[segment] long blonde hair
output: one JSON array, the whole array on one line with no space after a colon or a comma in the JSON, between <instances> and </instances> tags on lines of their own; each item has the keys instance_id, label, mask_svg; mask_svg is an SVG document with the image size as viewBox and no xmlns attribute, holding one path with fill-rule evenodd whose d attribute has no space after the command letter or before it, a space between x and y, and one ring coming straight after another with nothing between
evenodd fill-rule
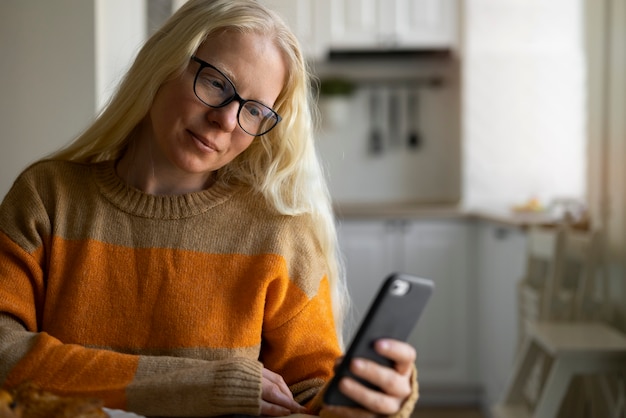
<instances>
[{"instance_id":1,"label":"long blonde hair","mask_svg":"<svg viewBox=\"0 0 626 418\"><path fill-rule=\"evenodd\" d=\"M230 30L268 34L282 52L287 66L287 80L273 107L284 118L271 132L254 140L251 146L237 158L219 170L220 181L245 183L257 189L281 213L289 215L311 214L317 225L317 234L327 262L329 279L333 292L333 300L338 336L342 342L342 326L348 303L347 292L339 254L333 212L327 186L314 146L314 121L316 117L312 100L311 77L296 38L277 14L263 7L254 0L189 0L145 43L112 99L90 127L68 146L53 154L50 158L86 162L94 162L119 159L129 146L131 135L149 111L157 91L164 82L183 73L191 57L202 43L213 34L223 30Z\"/></svg>"}]
</instances>

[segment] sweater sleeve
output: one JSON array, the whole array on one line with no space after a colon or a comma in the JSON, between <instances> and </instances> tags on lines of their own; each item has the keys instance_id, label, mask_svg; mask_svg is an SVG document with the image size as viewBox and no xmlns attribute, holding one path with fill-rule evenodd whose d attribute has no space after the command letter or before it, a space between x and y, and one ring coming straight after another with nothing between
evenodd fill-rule
<instances>
[{"instance_id":1,"label":"sweater sleeve","mask_svg":"<svg viewBox=\"0 0 626 418\"><path fill-rule=\"evenodd\" d=\"M13 387L24 381L32 381L44 389L63 395L75 395L102 398L107 407L125 409L144 415L157 415L212 416L230 414L258 415L260 411L262 365L259 361L243 358L211 361L163 356L152 356L125 354L102 348L90 348L72 344L65 344L46 333L36 331L37 316L31 283L39 283L31 257L11 244L4 235L0 234L0 375L5 387Z\"/></svg>"},{"instance_id":2,"label":"sweater sleeve","mask_svg":"<svg viewBox=\"0 0 626 418\"><path fill-rule=\"evenodd\" d=\"M279 327L265 331L263 337L262 360L266 368L281 374L294 393L295 399L302 403L308 402L326 382L332 377L335 361L341 354L336 336L330 299L330 291L328 282L325 278L320 284L319 292L299 311L297 315Z\"/></svg>"},{"instance_id":3,"label":"sweater sleeve","mask_svg":"<svg viewBox=\"0 0 626 418\"><path fill-rule=\"evenodd\" d=\"M332 286L326 273L327 268L315 230L315 223L310 215L284 217L285 222L274 230L278 244L276 253L281 255L284 265L284 269L277 270L277 277L269 284L266 294L264 320L260 359L265 367L281 375L294 394L294 398L301 404L307 404L332 376L336 359L342 354L338 338L333 308L332 293Z\"/></svg>"},{"instance_id":4,"label":"sweater sleeve","mask_svg":"<svg viewBox=\"0 0 626 418\"><path fill-rule=\"evenodd\" d=\"M262 364L256 359L238 357L216 360L208 360L156 355L145 355L116 352L113 347L91 347L64 343L41 329L40 325L53 307L46 304L46 290L45 269L51 262L45 249L51 237L51 223L40 197L28 182L19 179L0 206L0 383L7 388L14 387L24 381L31 381L46 390L63 395L89 396L102 399L107 407L124 409L144 415L177 416L212 416L232 414L256 415L260 414Z\"/></svg>"},{"instance_id":5,"label":"sweater sleeve","mask_svg":"<svg viewBox=\"0 0 626 418\"><path fill-rule=\"evenodd\" d=\"M334 366L341 353L337 337L332 305L331 286L325 275L320 281L311 271L316 272L325 271L315 236L306 226L306 219L301 223L292 223L291 226L302 227L299 231L282 231L288 250L283 250L289 270L290 281L296 284L295 288L302 290L308 297L307 302L301 306L296 301L302 299L298 291L268 291L267 311L266 315L267 325L264 330L262 356L262 361L266 367L282 375L294 394L295 399L308 407L310 413L319 414L323 405L323 393L334 372ZM412 392L399 411L390 418L409 418L413 410L418 397L417 371L415 367L411 377ZM274 320L283 316L279 312L283 310L291 313L291 306L298 306L299 310L284 322ZM273 296L282 293L282 298Z\"/></svg>"}]
</instances>

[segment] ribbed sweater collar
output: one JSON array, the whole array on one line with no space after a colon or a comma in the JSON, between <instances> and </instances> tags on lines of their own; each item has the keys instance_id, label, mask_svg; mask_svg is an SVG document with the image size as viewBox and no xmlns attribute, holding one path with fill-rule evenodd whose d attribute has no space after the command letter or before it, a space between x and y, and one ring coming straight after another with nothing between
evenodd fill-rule
<instances>
[{"instance_id":1,"label":"ribbed sweater collar","mask_svg":"<svg viewBox=\"0 0 626 418\"><path fill-rule=\"evenodd\" d=\"M237 188L230 187L219 182L213 185L208 189L203 191L178 195L153 195L145 193L129 185L116 174L114 160L94 164L93 171L95 180L103 196L114 205L124 212L140 217L163 220L168 219L181 219L197 215L205 212L226 201L236 193Z\"/></svg>"}]
</instances>

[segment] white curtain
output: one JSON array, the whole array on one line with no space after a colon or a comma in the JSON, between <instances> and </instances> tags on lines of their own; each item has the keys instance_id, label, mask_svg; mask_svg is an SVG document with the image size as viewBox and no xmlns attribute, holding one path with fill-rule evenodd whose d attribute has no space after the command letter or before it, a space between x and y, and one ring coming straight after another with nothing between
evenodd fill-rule
<instances>
[{"instance_id":1,"label":"white curtain","mask_svg":"<svg viewBox=\"0 0 626 418\"><path fill-rule=\"evenodd\" d=\"M586 29L588 92L588 147L589 151L588 166L588 197L593 223L604 230L607 238L606 255L606 270L609 281L611 314L609 321L626 333L626 0L586 0ZM622 416L624 409L625 378L600 379L587 386L591 400L591 416Z\"/></svg>"},{"instance_id":2,"label":"white curtain","mask_svg":"<svg viewBox=\"0 0 626 418\"><path fill-rule=\"evenodd\" d=\"M594 223L601 226L606 231L608 242L608 259L622 264L626 263L626 74L626 0L587 0L587 28L586 32L588 73L589 167L588 178L590 207Z\"/></svg>"}]
</instances>

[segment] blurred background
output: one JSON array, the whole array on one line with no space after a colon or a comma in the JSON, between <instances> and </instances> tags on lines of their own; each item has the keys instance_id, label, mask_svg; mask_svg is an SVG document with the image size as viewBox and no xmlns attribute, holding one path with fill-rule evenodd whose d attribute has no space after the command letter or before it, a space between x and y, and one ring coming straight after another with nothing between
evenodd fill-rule
<instances>
[{"instance_id":1,"label":"blurred background","mask_svg":"<svg viewBox=\"0 0 626 418\"><path fill-rule=\"evenodd\" d=\"M517 359L524 357L524 338L541 338L526 329L524 321L555 319L577 325L592 319L610 327L612 358L626 352L621 339L626 328L626 167L626 0L261 0L285 18L301 41L319 93L318 150L328 175L354 306L354 324L358 322L383 277L395 269L435 279L436 293L410 340L418 349L422 406L469 407L483 416L530 416L542 408L541 393L550 383L550 368L545 368L534 395L513 396ZM4 196L22 168L73 139L101 111L143 41L184 2L177 0L5 0L0 3L0 141L0 196ZM564 400L546 416L601 417L624 412L624 363L612 364L613 373L600 384L561 383ZM552 233L567 230L600 237L585 260L586 280L554 279L567 252L554 243L546 272L527 289L538 229ZM561 281L573 283L568 290L581 305L591 306L584 315L552 316L541 309L531 315L524 310L525 296L535 291L541 307L549 303ZM506 405L512 403L520 415L509 415Z\"/></svg>"}]
</instances>

